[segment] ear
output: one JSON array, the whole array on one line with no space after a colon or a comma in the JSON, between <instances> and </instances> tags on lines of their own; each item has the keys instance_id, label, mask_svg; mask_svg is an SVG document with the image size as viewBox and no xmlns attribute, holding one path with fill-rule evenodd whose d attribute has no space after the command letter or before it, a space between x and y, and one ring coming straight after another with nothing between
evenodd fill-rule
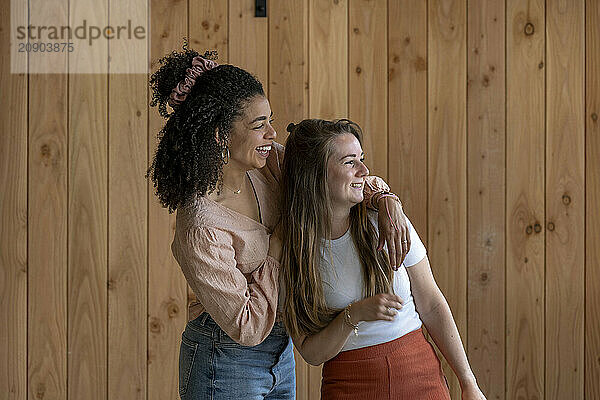
<instances>
[{"instance_id":1,"label":"ear","mask_svg":"<svg viewBox=\"0 0 600 400\"><path fill-rule=\"evenodd\" d=\"M215 139L217 143L220 143L220 138L219 131L218 127L216 128L215 129Z\"/></svg>"}]
</instances>

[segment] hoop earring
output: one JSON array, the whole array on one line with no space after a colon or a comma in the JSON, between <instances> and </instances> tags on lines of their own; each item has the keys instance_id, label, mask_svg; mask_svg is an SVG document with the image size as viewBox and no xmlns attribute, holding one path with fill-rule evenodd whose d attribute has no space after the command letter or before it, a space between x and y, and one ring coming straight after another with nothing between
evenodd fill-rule
<instances>
[{"instance_id":1,"label":"hoop earring","mask_svg":"<svg viewBox=\"0 0 600 400\"><path fill-rule=\"evenodd\" d=\"M229 149L227 146L222 152L221 156L222 156L223 165L224 164L228 164L230 156Z\"/></svg>"}]
</instances>

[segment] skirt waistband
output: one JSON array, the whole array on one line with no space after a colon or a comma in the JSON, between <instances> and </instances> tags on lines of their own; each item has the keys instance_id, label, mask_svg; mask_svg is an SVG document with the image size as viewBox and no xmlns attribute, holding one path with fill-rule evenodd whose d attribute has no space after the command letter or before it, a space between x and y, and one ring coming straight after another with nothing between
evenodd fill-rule
<instances>
[{"instance_id":1,"label":"skirt waistband","mask_svg":"<svg viewBox=\"0 0 600 400\"><path fill-rule=\"evenodd\" d=\"M369 359L381 357L407 347L410 347L421 344L425 341L426 342L422 328L420 328L394 340L376 345L366 347L342 352L327 362L340 361L352 361Z\"/></svg>"}]
</instances>

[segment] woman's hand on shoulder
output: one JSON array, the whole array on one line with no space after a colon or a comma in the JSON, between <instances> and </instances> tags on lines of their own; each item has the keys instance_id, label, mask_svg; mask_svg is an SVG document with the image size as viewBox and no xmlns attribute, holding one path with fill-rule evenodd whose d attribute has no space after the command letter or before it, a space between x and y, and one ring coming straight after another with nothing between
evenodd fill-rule
<instances>
[{"instance_id":1,"label":"woman's hand on shoulder","mask_svg":"<svg viewBox=\"0 0 600 400\"><path fill-rule=\"evenodd\" d=\"M397 313L402 307L403 300L397 295L386 293L382 293L367 298L352 304L350 308L350 314L352 322L382 320L393 321Z\"/></svg>"},{"instance_id":2,"label":"woman's hand on shoulder","mask_svg":"<svg viewBox=\"0 0 600 400\"><path fill-rule=\"evenodd\" d=\"M401 265L410 248L410 233L408 224L400 202L394 197L381 197L378 201L378 215L379 239L378 250L382 249L385 242L387 246L391 267L395 270Z\"/></svg>"}]
</instances>

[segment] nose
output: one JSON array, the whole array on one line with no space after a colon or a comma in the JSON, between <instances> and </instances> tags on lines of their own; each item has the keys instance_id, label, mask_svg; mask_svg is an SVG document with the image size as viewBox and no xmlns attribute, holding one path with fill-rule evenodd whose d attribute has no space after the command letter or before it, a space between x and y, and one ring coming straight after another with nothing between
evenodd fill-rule
<instances>
[{"instance_id":1,"label":"nose","mask_svg":"<svg viewBox=\"0 0 600 400\"><path fill-rule=\"evenodd\" d=\"M274 128L271 124L272 123L267 123L267 128L266 132L264 136L267 139L273 140L276 138L277 134Z\"/></svg>"},{"instance_id":2,"label":"nose","mask_svg":"<svg viewBox=\"0 0 600 400\"><path fill-rule=\"evenodd\" d=\"M359 167L357 173L359 177L364 177L369 175L369 170L367 166L361 161L359 161Z\"/></svg>"}]
</instances>

